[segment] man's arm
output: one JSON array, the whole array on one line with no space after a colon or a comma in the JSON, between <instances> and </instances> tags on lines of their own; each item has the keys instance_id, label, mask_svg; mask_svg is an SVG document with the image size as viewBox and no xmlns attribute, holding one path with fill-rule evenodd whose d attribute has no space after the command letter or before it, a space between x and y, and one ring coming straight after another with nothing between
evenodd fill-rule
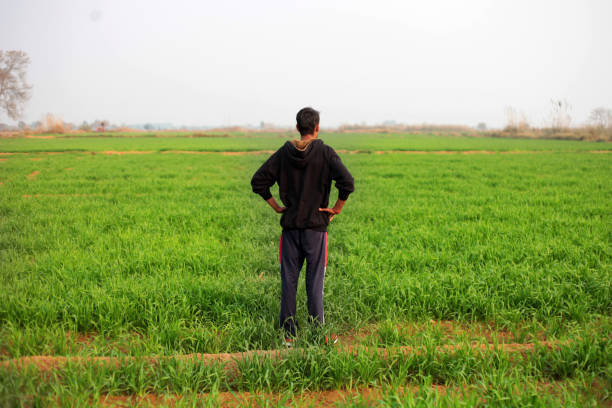
<instances>
[{"instance_id":1,"label":"man's arm","mask_svg":"<svg viewBox=\"0 0 612 408\"><path fill-rule=\"evenodd\" d=\"M280 150L272 155L254 174L251 181L252 191L260 195L277 213L285 212L285 208L280 206L272 196L270 189L278 180L280 157Z\"/></svg>"},{"instance_id":2,"label":"man's arm","mask_svg":"<svg viewBox=\"0 0 612 408\"><path fill-rule=\"evenodd\" d=\"M284 212L286 209L286 207L281 207L272 196L271 196L266 202L273 208L275 212L280 213Z\"/></svg>"},{"instance_id":3,"label":"man's arm","mask_svg":"<svg viewBox=\"0 0 612 408\"><path fill-rule=\"evenodd\" d=\"M335 185L339 192L337 201L332 208L319 208L319 211L329 212L330 216L330 222L334 217L334 216L340 213L347 200L349 195L354 191L354 179L339 157L336 152L332 150L332 154L330 158L330 172L331 178L335 181Z\"/></svg>"}]
</instances>

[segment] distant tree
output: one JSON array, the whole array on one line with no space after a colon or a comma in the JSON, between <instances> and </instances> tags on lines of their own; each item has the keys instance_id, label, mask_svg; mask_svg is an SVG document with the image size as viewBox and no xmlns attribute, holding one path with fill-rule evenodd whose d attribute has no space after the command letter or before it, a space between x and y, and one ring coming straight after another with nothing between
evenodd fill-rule
<instances>
[{"instance_id":1,"label":"distant tree","mask_svg":"<svg viewBox=\"0 0 612 408\"><path fill-rule=\"evenodd\" d=\"M79 127L79 130L86 131L91 131L91 127L88 123L87 121L83 121Z\"/></svg>"},{"instance_id":2,"label":"distant tree","mask_svg":"<svg viewBox=\"0 0 612 408\"><path fill-rule=\"evenodd\" d=\"M106 128L110 127L110 122L107 120L103 120L95 119L91 124L92 131L93 130L99 132L103 132L107 129Z\"/></svg>"},{"instance_id":3,"label":"distant tree","mask_svg":"<svg viewBox=\"0 0 612 408\"><path fill-rule=\"evenodd\" d=\"M18 128L21 130L25 130L28 126L24 121L19 121L18 124Z\"/></svg>"},{"instance_id":4,"label":"distant tree","mask_svg":"<svg viewBox=\"0 0 612 408\"><path fill-rule=\"evenodd\" d=\"M482 131L483 131L487 130L487 126L486 123L482 122L479 122L477 125L477 130Z\"/></svg>"},{"instance_id":5,"label":"distant tree","mask_svg":"<svg viewBox=\"0 0 612 408\"><path fill-rule=\"evenodd\" d=\"M508 132L515 132L529 130L530 126L526 116L523 112L518 112L515 108L508 106L510 107L506 107L506 111L507 123L504 130Z\"/></svg>"},{"instance_id":6,"label":"distant tree","mask_svg":"<svg viewBox=\"0 0 612 408\"><path fill-rule=\"evenodd\" d=\"M568 100L551 100L551 125L552 129L556 131L569 128L572 120L570 113L571 107L567 101Z\"/></svg>"},{"instance_id":7,"label":"distant tree","mask_svg":"<svg viewBox=\"0 0 612 408\"><path fill-rule=\"evenodd\" d=\"M25 103L30 98L32 86L26 82L26 70L31 60L26 53L22 51L4 51L0 50L0 109L6 113L10 119L16 120L22 116Z\"/></svg>"},{"instance_id":8,"label":"distant tree","mask_svg":"<svg viewBox=\"0 0 612 408\"><path fill-rule=\"evenodd\" d=\"M144 129L148 131L153 130L154 128L154 126L152 124L148 123L144 125Z\"/></svg>"},{"instance_id":9,"label":"distant tree","mask_svg":"<svg viewBox=\"0 0 612 408\"><path fill-rule=\"evenodd\" d=\"M595 108L591 113L589 117L589 121L591 125L598 127L605 128L612 128L612 110L604 107Z\"/></svg>"},{"instance_id":10,"label":"distant tree","mask_svg":"<svg viewBox=\"0 0 612 408\"><path fill-rule=\"evenodd\" d=\"M43 119L41 127L36 131L40 131L46 133L56 134L60 134L65 133L66 129L64 126L64 123L62 119L48 112Z\"/></svg>"}]
</instances>

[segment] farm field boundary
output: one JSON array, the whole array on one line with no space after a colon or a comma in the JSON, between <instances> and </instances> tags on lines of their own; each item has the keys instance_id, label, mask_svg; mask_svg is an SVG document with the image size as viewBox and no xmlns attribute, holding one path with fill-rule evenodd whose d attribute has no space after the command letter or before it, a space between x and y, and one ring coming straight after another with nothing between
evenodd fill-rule
<instances>
[{"instance_id":1,"label":"farm field boundary","mask_svg":"<svg viewBox=\"0 0 612 408\"><path fill-rule=\"evenodd\" d=\"M150 151L157 152L167 151L222 152L263 152L274 151L289 140L294 139L296 135L261 134L257 136L242 134L222 135L209 135L202 137L177 136L168 138L151 136L145 137L117 137L113 135L89 137L69 138L64 137L52 138L47 137L41 138L12 138L0 139L0 152L62 152L66 151L83 152L106 152ZM403 134L346 134L326 133L320 135L320 139L340 152L358 152L371 153L393 151L515 151L558 151L569 152L603 150L612 150L612 143L579 141L508 139L463 137L447 135Z\"/></svg>"},{"instance_id":2,"label":"farm field boundary","mask_svg":"<svg viewBox=\"0 0 612 408\"><path fill-rule=\"evenodd\" d=\"M38 151L16 152L0 152L0 156L18 156L42 154L47 155L70 154L86 154L93 155L97 154L108 155L140 155L160 153L161 154L201 154L205 155L212 154L231 156L254 155L273 154L275 150L246 150L240 151L192 150L188 151L184 150L161 150L157 151L147 150L113 151L93 151L71 150L66 150L62 151ZM602 154L612 153L612 150L561 151L551 150L510 150L506 151L478 150L378 150L374 151L366 150L353 150L337 149L336 152L342 154L411 154L420 155L431 154L435 155L456 154L470 155L473 154L532 154L555 153L579 153Z\"/></svg>"},{"instance_id":3,"label":"farm field boundary","mask_svg":"<svg viewBox=\"0 0 612 408\"><path fill-rule=\"evenodd\" d=\"M202 353L197 353L169 356L146 356L142 357L128 356L115 357L103 356L25 356L1 362L1 366L5 368L15 367L19 368L32 364L42 371L52 370L68 363L95 363L106 364L117 367L124 363L136 360L145 360L153 364L165 359L194 360L206 364L221 363L225 365L227 369L233 370L239 361L255 357L262 357L276 360L296 351L306 353L307 348L291 349L255 350L245 352L208 354ZM435 348L435 353L453 353L467 348L476 351L498 351L511 354L516 353L526 353L535 350L536 343L502 343L498 344L489 343L485 344L472 344L468 345L454 344L440 345ZM334 349L339 353L355 355L361 352L377 355L385 359L391 355L400 354L407 355L414 354L418 355L427 352L425 347L404 346L388 348L379 348L347 345L338 347ZM536 344L546 349L553 350L570 343L566 341L541 341Z\"/></svg>"},{"instance_id":4,"label":"farm field boundary","mask_svg":"<svg viewBox=\"0 0 612 408\"><path fill-rule=\"evenodd\" d=\"M607 363L610 341L578 339L572 342L544 342L536 344L507 344L505 348L494 344L482 344L431 348L420 352L413 348L361 349L321 347L287 350L269 350L267 355L254 354L231 361L206 361L196 356L132 357L114 361L86 359L65 361L62 366L44 367L34 364L0 366L6 393L21 388L6 401L36 404L54 402L59 406L124 405L163 405L182 406L186 403L197 401L199 406L279 406L289 404L293 406L339 406L373 406L383 402L414 406L417 399L435 407L441 398L448 402L464 402L468 407L494 401L496 406L524 406L526 402L539 402L539 406L580 406L609 403Z\"/></svg>"},{"instance_id":5,"label":"farm field boundary","mask_svg":"<svg viewBox=\"0 0 612 408\"><path fill-rule=\"evenodd\" d=\"M283 405L312 407L375 406L386 403L397 404L401 402L408 403L430 399L437 402L447 400L468 402L475 401L483 402L483 395L491 391L469 384L451 386L436 384L429 386L408 385L395 388L391 387L358 387L350 389L338 389L318 391L307 391L302 393L242 392L224 392L196 394L190 398L180 394L170 395L147 394L143 395L101 395L97 402L101 406L162 406L171 405L192 400L199 401L209 401L222 407L261 406L279 406ZM531 386L543 395L561 394L568 381L562 381L548 382L544 381L537 381ZM594 381L584 389L597 394L602 386L601 381Z\"/></svg>"}]
</instances>

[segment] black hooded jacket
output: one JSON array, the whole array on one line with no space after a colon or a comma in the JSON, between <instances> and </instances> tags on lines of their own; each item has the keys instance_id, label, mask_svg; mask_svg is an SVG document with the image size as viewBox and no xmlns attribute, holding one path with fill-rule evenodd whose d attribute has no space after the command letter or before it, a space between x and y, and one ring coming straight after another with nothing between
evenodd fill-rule
<instances>
[{"instance_id":1,"label":"black hooded jacket","mask_svg":"<svg viewBox=\"0 0 612 408\"><path fill-rule=\"evenodd\" d=\"M328 207L332 180L339 191L338 198L345 201L354 190L354 180L333 148L325 144L319 139L313 139L304 149L298 149L293 143L288 141L269 158L254 174L251 181L252 190L266 200L272 196L269 188L278 182L280 198L286 209L281 218L280 222L283 229L311 229L319 231L326 231L329 220L329 212L319 212L319 208Z\"/></svg>"}]
</instances>

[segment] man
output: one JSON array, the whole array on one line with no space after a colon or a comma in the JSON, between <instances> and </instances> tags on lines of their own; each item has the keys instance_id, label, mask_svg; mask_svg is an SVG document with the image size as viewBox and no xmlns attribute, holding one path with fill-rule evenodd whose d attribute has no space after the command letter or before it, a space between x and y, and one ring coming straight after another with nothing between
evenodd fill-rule
<instances>
[{"instance_id":1,"label":"man","mask_svg":"<svg viewBox=\"0 0 612 408\"><path fill-rule=\"evenodd\" d=\"M277 213L282 213L280 223L282 227L279 248L282 287L280 319L280 325L285 331L286 345L290 345L292 340L296 335L296 295L300 271L306 259L306 285L308 309L311 320L316 324L324 324L323 299L324 278L327 261L327 226L334 217L340 213L350 193L354 192L354 180L334 150L318 139L320 112L308 107L300 110L296 115L297 127L302 139L289 141L279 149L256 171L251 181L252 191L260 195ZM338 199L333 207L329 208L329 197L332 180L339 191ZM281 207L271 195L270 187L278 182L280 199L285 207Z\"/></svg>"}]
</instances>

